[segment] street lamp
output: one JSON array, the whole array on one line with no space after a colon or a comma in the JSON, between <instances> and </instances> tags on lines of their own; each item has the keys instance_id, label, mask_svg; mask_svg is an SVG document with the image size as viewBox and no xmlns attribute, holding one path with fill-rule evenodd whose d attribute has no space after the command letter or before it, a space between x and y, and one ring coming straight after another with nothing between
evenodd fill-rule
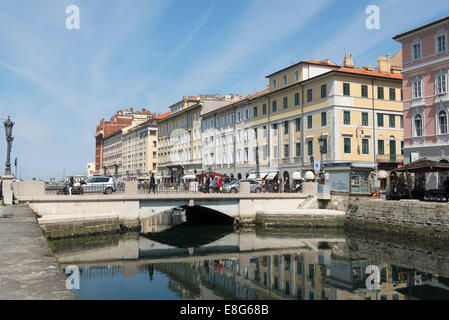
<instances>
[{"instance_id":1,"label":"street lamp","mask_svg":"<svg viewBox=\"0 0 449 320\"><path fill-rule=\"evenodd\" d=\"M326 137L321 134L318 140L320 148L321 159L320 160L320 174L319 172L320 180L320 184L324 184L324 180L323 161L323 154L325 151L325 147Z\"/></svg>"},{"instance_id":2,"label":"street lamp","mask_svg":"<svg viewBox=\"0 0 449 320\"><path fill-rule=\"evenodd\" d=\"M8 115L8 119L3 123L5 128L6 137L7 145L7 156L5 172L5 176L10 176L11 174L10 154L11 152L12 147L12 143L14 139L12 136L12 130L15 123L11 121L9 116Z\"/></svg>"}]
</instances>

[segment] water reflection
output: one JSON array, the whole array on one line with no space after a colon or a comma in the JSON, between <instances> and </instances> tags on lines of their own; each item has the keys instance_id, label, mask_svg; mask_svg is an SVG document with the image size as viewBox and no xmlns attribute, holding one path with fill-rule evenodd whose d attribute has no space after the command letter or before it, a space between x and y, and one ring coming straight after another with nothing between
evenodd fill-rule
<instances>
[{"instance_id":1,"label":"water reflection","mask_svg":"<svg viewBox=\"0 0 449 320\"><path fill-rule=\"evenodd\" d=\"M364 300L449 299L449 252L443 249L430 250L411 244L404 245L384 240L372 240L367 237L348 235L336 230L327 230L322 232L300 233L296 230L265 232L260 231L238 232L222 227L198 227L180 226L170 232L148 235L129 234L122 236L109 236L53 241L56 256L63 266L76 265L80 267L80 289L74 292L82 299L287 299L310 300L342 300L351 299ZM368 276L365 269L372 264L378 266L380 273L380 287L376 290L367 290L366 281Z\"/></svg>"}]
</instances>

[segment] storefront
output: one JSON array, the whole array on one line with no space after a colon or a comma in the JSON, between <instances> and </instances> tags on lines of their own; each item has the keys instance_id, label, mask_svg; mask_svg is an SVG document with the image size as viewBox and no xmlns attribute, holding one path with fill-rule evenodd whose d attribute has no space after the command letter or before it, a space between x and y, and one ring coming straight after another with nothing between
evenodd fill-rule
<instances>
[{"instance_id":1,"label":"storefront","mask_svg":"<svg viewBox=\"0 0 449 320\"><path fill-rule=\"evenodd\" d=\"M332 164L323 164L327 179L327 183L331 192L338 193L345 193L357 195L357 194L364 195L370 195L372 192L372 186L374 165L369 164L349 163L336 163Z\"/></svg>"}]
</instances>

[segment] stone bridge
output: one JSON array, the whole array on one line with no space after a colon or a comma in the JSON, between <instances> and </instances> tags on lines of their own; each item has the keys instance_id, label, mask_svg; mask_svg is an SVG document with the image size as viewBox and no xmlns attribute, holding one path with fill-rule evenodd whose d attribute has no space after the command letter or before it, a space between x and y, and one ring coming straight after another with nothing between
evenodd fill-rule
<instances>
[{"instance_id":1,"label":"stone bridge","mask_svg":"<svg viewBox=\"0 0 449 320\"><path fill-rule=\"evenodd\" d=\"M110 195L97 195L47 196L43 195L37 196L19 196L20 201L28 202L31 208L41 216L40 223L51 223L51 221L63 222L75 219L88 219L96 218L100 219L117 218L121 221L134 221L148 218L174 208L181 207L186 209L193 208L202 208L211 214L222 214L242 222L254 222L257 211L275 211L279 212L293 210L300 208L312 200L303 194L275 194L271 193L263 194L212 194L187 193L183 194L148 194L128 195L124 194Z\"/></svg>"}]
</instances>

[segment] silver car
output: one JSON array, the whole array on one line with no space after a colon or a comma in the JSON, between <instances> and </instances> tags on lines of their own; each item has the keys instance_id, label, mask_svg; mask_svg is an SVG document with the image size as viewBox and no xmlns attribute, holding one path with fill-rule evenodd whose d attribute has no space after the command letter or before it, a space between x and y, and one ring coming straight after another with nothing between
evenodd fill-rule
<instances>
[{"instance_id":1,"label":"silver car","mask_svg":"<svg viewBox=\"0 0 449 320\"><path fill-rule=\"evenodd\" d=\"M77 186L81 185L83 189L84 193L98 193L111 194L115 192L116 190L116 183L114 179L110 177L91 177L81 181L80 183L76 183L75 186Z\"/></svg>"},{"instance_id":2,"label":"silver car","mask_svg":"<svg viewBox=\"0 0 449 320\"><path fill-rule=\"evenodd\" d=\"M259 181L249 179L241 180L235 179L237 180L234 180L230 183L224 186L224 192L236 193L239 192L239 186L241 182L249 182L250 184L250 192L253 193L261 193L262 191L262 187Z\"/></svg>"}]
</instances>

